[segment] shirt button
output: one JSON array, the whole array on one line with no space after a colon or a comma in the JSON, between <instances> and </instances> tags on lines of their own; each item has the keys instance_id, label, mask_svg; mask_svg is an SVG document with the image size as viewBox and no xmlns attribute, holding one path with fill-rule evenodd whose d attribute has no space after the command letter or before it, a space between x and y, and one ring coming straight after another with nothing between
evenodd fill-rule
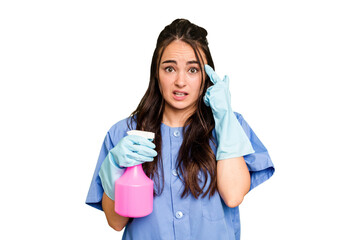
<instances>
[{"instance_id":1,"label":"shirt button","mask_svg":"<svg viewBox=\"0 0 361 240\"><path fill-rule=\"evenodd\" d=\"M181 219L183 217L183 213L181 211L177 211L175 216L176 216L177 219Z\"/></svg>"},{"instance_id":2,"label":"shirt button","mask_svg":"<svg viewBox=\"0 0 361 240\"><path fill-rule=\"evenodd\" d=\"M172 172L172 173L174 176L178 176L178 174L177 170L173 169Z\"/></svg>"},{"instance_id":3,"label":"shirt button","mask_svg":"<svg viewBox=\"0 0 361 240\"><path fill-rule=\"evenodd\" d=\"M173 134L175 137L179 137L180 136L180 132L177 130L175 130Z\"/></svg>"}]
</instances>

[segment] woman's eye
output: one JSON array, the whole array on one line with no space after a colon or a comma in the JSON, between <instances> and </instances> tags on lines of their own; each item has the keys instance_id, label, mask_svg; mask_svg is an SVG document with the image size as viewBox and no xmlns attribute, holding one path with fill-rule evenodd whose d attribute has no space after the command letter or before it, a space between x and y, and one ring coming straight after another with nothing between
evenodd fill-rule
<instances>
[{"instance_id":1,"label":"woman's eye","mask_svg":"<svg viewBox=\"0 0 361 240\"><path fill-rule=\"evenodd\" d=\"M198 69L196 68L190 68L189 71L190 73L194 73L193 74L198 72Z\"/></svg>"},{"instance_id":2,"label":"woman's eye","mask_svg":"<svg viewBox=\"0 0 361 240\"><path fill-rule=\"evenodd\" d=\"M172 67L166 67L165 70L167 72L173 72L174 70L174 68Z\"/></svg>"}]
</instances>

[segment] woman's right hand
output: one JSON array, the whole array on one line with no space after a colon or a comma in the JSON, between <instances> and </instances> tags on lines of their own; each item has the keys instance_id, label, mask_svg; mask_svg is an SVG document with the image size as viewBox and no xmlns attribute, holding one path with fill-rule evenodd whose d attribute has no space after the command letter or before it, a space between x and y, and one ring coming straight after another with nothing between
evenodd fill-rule
<instances>
[{"instance_id":1,"label":"woman's right hand","mask_svg":"<svg viewBox=\"0 0 361 240\"><path fill-rule=\"evenodd\" d=\"M108 153L109 158L120 167L129 167L141 164L145 162L149 162L153 161L153 159L158 153L154 150L156 145L144 137L139 136L135 135L128 135L121 139L117 145Z\"/></svg>"},{"instance_id":2,"label":"woman's right hand","mask_svg":"<svg viewBox=\"0 0 361 240\"><path fill-rule=\"evenodd\" d=\"M124 167L129 167L141 164L145 162L151 162L157 154L155 150L155 145L150 141L144 137L139 136L135 135L128 135L121 139L115 147L111 149L106 157L103 162L100 169L99 174L104 191L110 199L114 200L114 185L116 180L124 173L125 169Z\"/></svg>"}]
</instances>

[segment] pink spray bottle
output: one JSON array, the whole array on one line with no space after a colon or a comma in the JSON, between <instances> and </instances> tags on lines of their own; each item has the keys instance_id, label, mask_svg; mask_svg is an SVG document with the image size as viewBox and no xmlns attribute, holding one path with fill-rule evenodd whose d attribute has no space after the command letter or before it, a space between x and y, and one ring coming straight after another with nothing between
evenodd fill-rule
<instances>
[{"instance_id":1,"label":"pink spray bottle","mask_svg":"<svg viewBox=\"0 0 361 240\"><path fill-rule=\"evenodd\" d=\"M153 181L149 178L148 178L144 172L141 164L135 166L127 168L124 173L115 183L115 212L122 216L135 218L139 217L143 217L148 215L152 212L153 208ZM132 130L127 132L128 135L135 135L142 136L152 141L154 138L154 133L150 132L136 130Z\"/></svg>"}]
</instances>

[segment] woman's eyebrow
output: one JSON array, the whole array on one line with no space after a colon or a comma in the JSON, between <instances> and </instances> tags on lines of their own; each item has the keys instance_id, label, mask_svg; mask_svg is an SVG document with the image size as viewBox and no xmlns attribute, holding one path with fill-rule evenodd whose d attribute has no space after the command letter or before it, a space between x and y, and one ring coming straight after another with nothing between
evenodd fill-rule
<instances>
[{"instance_id":1,"label":"woman's eyebrow","mask_svg":"<svg viewBox=\"0 0 361 240\"><path fill-rule=\"evenodd\" d=\"M177 62L175 60L166 60L164 61L160 64L173 63L177 64ZM189 61L186 63L187 65L192 64L199 64L199 61L193 60L191 61Z\"/></svg>"},{"instance_id":2,"label":"woman's eyebrow","mask_svg":"<svg viewBox=\"0 0 361 240\"><path fill-rule=\"evenodd\" d=\"M193 60L194 61L189 61L188 60L187 65L190 64L200 64L199 61Z\"/></svg>"},{"instance_id":3,"label":"woman's eyebrow","mask_svg":"<svg viewBox=\"0 0 361 240\"><path fill-rule=\"evenodd\" d=\"M165 62L164 60L161 64L169 63L173 63L177 64L178 63L174 60L166 60Z\"/></svg>"}]
</instances>

